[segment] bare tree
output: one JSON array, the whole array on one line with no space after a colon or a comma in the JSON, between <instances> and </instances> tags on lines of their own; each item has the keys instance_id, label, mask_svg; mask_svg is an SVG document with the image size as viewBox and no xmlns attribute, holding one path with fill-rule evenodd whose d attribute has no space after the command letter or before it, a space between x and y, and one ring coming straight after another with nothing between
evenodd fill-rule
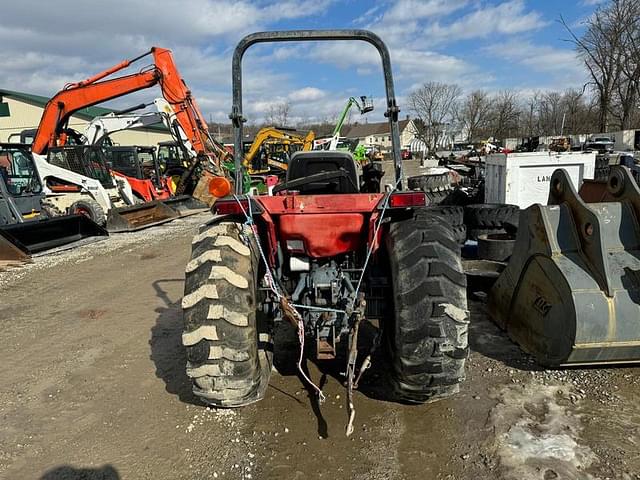
<instances>
[{"instance_id":1,"label":"bare tree","mask_svg":"<svg viewBox=\"0 0 640 480\"><path fill-rule=\"evenodd\" d=\"M539 104L539 117L540 133L547 135L559 135L562 128L562 119L563 115L562 102L562 94L554 91L543 94Z\"/></svg>"},{"instance_id":2,"label":"bare tree","mask_svg":"<svg viewBox=\"0 0 640 480\"><path fill-rule=\"evenodd\" d=\"M629 28L629 22L637 20L637 15L629 17L631 11L636 8L637 0L611 0L606 6L598 8L586 22L586 32L582 37L578 37L561 16L561 22L569 33L578 53L589 73L598 95L599 107L599 131L607 131L609 127L609 117L614 97L623 67L625 52L625 33Z\"/></svg>"},{"instance_id":3,"label":"bare tree","mask_svg":"<svg viewBox=\"0 0 640 480\"><path fill-rule=\"evenodd\" d=\"M488 94L484 91L480 90L476 90L468 94L460 106L457 112L457 119L462 129L466 134L467 143L477 140L482 131L486 128L490 118L491 104Z\"/></svg>"},{"instance_id":4,"label":"bare tree","mask_svg":"<svg viewBox=\"0 0 640 480\"><path fill-rule=\"evenodd\" d=\"M461 94L461 88L457 85L435 82L428 82L410 93L408 100L409 107L416 117L415 123L418 137L426 144L429 153L435 152L448 124L451 124L454 120L458 100Z\"/></svg>"},{"instance_id":5,"label":"bare tree","mask_svg":"<svg viewBox=\"0 0 640 480\"><path fill-rule=\"evenodd\" d=\"M513 134L516 134L518 130L518 124L521 113L518 103L516 92L509 90L504 90L498 94L492 101L491 126L491 130L492 136L498 139L503 139Z\"/></svg>"},{"instance_id":6,"label":"bare tree","mask_svg":"<svg viewBox=\"0 0 640 480\"><path fill-rule=\"evenodd\" d=\"M631 127L634 120L638 113L637 101L640 96L640 2L626 0L613 2L611 6L615 20L623 22L620 42L621 52L620 77L615 87L614 96L614 108L612 112L613 117L617 119L621 129L627 129Z\"/></svg>"},{"instance_id":7,"label":"bare tree","mask_svg":"<svg viewBox=\"0 0 640 480\"><path fill-rule=\"evenodd\" d=\"M585 95L585 91L580 89L570 88L563 93L560 102L560 109L564 117L564 129L561 128L561 134L574 134L588 132L597 129L597 118L594 118L594 109L587 102L588 96Z\"/></svg>"},{"instance_id":8,"label":"bare tree","mask_svg":"<svg viewBox=\"0 0 640 480\"><path fill-rule=\"evenodd\" d=\"M281 102L274 104L270 105L265 116L265 120L268 125L279 126L286 126L289 119L290 111L290 106L289 102Z\"/></svg>"}]
</instances>

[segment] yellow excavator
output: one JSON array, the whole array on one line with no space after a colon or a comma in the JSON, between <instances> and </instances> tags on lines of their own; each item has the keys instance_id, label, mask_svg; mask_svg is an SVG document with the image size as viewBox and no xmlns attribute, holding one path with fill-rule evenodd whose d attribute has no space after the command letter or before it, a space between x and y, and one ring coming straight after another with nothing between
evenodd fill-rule
<instances>
[{"instance_id":1,"label":"yellow excavator","mask_svg":"<svg viewBox=\"0 0 640 480\"><path fill-rule=\"evenodd\" d=\"M310 131L304 136L293 129L270 127L264 127L256 135L254 140L246 154L244 160L244 165L250 175L270 173L280 175L287 171L288 165L288 160L292 153L299 151L307 151L312 150L315 137L314 131Z\"/></svg>"}]
</instances>

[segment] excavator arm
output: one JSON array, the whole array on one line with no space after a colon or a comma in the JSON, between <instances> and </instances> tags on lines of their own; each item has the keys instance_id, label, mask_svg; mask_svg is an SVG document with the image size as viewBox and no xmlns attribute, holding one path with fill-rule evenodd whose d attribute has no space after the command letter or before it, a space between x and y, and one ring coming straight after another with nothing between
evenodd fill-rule
<instances>
[{"instance_id":1,"label":"excavator arm","mask_svg":"<svg viewBox=\"0 0 640 480\"><path fill-rule=\"evenodd\" d=\"M350 97L339 117L333 132L331 141L329 146L329 150L336 150L339 140L341 130L347 117L348 113L353 106L357 106L361 115L369 112L373 110L373 103L365 96L360 96L360 102L354 97Z\"/></svg>"},{"instance_id":2,"label":"excavator arm","mask_svg":"<svg viewBox=\"0 0 640 480\"><path fill-rule=\"evenodd\" d=\"M250 168L253 160L258 153L261 146L267 143L275 143L279 141L283 143L302 145L302 150L308 151L312 149L315 135L312 130L304 137L298 134L281 130L274 127L264 127L256 135L254 140L249 150L245 156L244 166Z\"/></svg>"},{"instance_id":3,"label":"excavator arm","mask_svg":"<svg viewBox=\"0 0 640 480\"><path fill-rule=\"evenodd\" d=\"M86 127L83 134L86 144L91 145L100 144L105 138L114 133L125 130L146 127L162 123L168 128L170 128L169 115L165 110L173 111L164 99L159 98L154 100L157 111L140 114L119 114L115 112L94 118ZM144 104L138 107L144 107L148 105Z\"/></svg>"},{"instance_id":4,"label":"excavator arm","mask_svg":"<svg viewBox=\"0 0 640 480\"><path fill-rule=\"evenodd\" d=\"M175 120L193 148L195 155L206 155L217 165L218 160L225 150L212 139L208 132L208 127L200 110L185 83L179 74L170 50L154 47L150 51L133 59L124 61L98 74L83 81L68 85L54 96L46 105L32 145L33 153L45 154L48 148L64 143L65 137L62 132L70 117L79 110L157 85L161 88L163 96L175 113ZM109 79L105 79L148 55L153 55L154 63L152 67L130 75Z\"/></svg>"}]
</instances>

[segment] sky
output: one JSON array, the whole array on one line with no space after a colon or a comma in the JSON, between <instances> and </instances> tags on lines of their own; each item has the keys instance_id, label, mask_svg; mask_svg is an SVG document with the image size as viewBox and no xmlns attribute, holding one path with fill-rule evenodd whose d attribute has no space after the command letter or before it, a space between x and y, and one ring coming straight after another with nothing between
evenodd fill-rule
<instances>
[{"instance_id":1,"label":"sky","mask_svg":"<svg viewBox=\"0 0 640 480\"><path fill-rule=\"evenodd\" d=\"M405 104L406 96L415 88L428 80L459 84L465 92L480 88L493 92L511 88L525 95L534 90L558 90L583 86L587 81L584 68L577 59L568 34L559 21L561 14L578 35L584 31L584 21L603 0L253 0L55 0L22 0L3 2L0 30L0 88L51 96L69 82L78 81L157 46L171 49L179 70L208 120L226 122L231 108L231 57L236 44L245 35L256 31L319 28L365 28L376 33L388 44L401 115L410 114ZM377 106L368 121L383 119L384 87L379 56L373 47L363 42L306 42L256 46L249 49L243 62L245 115L250 122L260 122L273 104L289 102L292 122L333 121L350 96L370 95ZM120 108L151 100L161 94L157 86L108 104ZM148 58L134 65L138 70L150 64Z\"/></svg>"}]
</instances>

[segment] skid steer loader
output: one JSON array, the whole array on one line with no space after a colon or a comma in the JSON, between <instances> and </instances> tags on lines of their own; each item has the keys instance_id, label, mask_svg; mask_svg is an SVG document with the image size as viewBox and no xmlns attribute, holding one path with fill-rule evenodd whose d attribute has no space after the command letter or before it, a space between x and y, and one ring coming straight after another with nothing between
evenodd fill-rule
<instances>
[{"instance_id":1,"label":"skid steer loader","mask_svg":"<svg viewBox=\"0 0 640 480\"><path fill-rule=\"evenodd\" d=\"M188 195L174 196L175 188L170 178L161 171L160 163L156 155L156 148L147 146L115 146L111 144L110 135L117 132L162 123L170 131L175 134L183 151L188 151L192 148L181 128L172 121L176 116L170 104L162 98L157 98L151 103L138 105L119 112L114 112L94 118L86 127L83 134L83 144L88 145L102 146L107 157L109 166L116 179L124 179L130 186L137 199L143 202L151 202L157 200L177 211L181 217L196 214L208 208L204 203ZM156 106L156 112L133 113L152 104ZM178 179L182 179L186 166L181 172Z\"/></svg>"},{"instance_id":2,"label":"skid steer loader","mask_svg":"<svg viewBox=\"0 0 640 480\"><path fill-rule=\"evenodd\" d=\"M366 30L311 30L255 33L242 39L235 50L232 67L233 89L232 117L235 137L235 194L220 199L213 205L214 218L193 238L192 255L186 269L185 295L183 299L184 327L182 342L187 352L187 374L193 381L193 393L209 404L224 407L239 407L262 399L269 381L274 346L270 340L273 321L290 321L298 331L302 355L305 338L313 342L310 350L320 362L336 358L341 347L347 354L346 377L348 408L353 413L352 394L358 382L357 336L364 321L376 319L380 324L379 334L371 349L384 348L389 362L387 397L400 401L418 403L436 400L458 392L468 351L467 336L468 318L465 276L461 266L460 249L448 224L427 206L424 192L403 191L403 184L398 117L389 53L381 38ZM255 43L312 40L359 40L375 46L382 60L397 186L389 192L367 192L358 176L355 161L349 152L330 151L296 152L291 159L284 182L275 186L273 196L243 196L243 125L241 63L245 51ZM360 368L361 374L371 362L368 355Z\"/></svg>"},{"instance_id":3,"label":"skid steer loader","mask_svg":"<svg viewBox=\"0 0 640 480\"><path fill-rule=\"evenodd\" d=\"M569 365L591 365L636 362L640 361L640 190L626 167L612 166L608 182L585 181L578 194L565 170L556 170L551 178L548 206L533 205L521 213L515 246L510 261L490 292L488 307L493 319L512 339L544 365L553 367Z\"/></svg>"},{"instance_id":4,"label":"skid steer loader","mask_svg":"<svg viewBox=\"0 0 640 480\"><path fill-rule=\"evenodd\" d=\"M91 237L107 236L107 232L89 219L80 215L55 216L55 211L46 203L44 191L32 156L27 146L14 144L0 144L0 264L28 261L31 254L69 244Z\"/></svg>"},{"instance_id":5,"label":"skid steer loader","mask_svg":"<svg viewBox=\"0 0 640 480\"><path fill-rule=\"evenodd\" d=\"M170 221L180 216L178 212L158 201L143 203L137 203L127 180L115 178L107 164L103 149L98 146L73 145L48 148L46 165L39 166L42 177L48 189L52 191L50 199L59 210L84 214L99 224L106 225L108 232L119 232L134 231Z\"/></svg>"}]
</instances>

